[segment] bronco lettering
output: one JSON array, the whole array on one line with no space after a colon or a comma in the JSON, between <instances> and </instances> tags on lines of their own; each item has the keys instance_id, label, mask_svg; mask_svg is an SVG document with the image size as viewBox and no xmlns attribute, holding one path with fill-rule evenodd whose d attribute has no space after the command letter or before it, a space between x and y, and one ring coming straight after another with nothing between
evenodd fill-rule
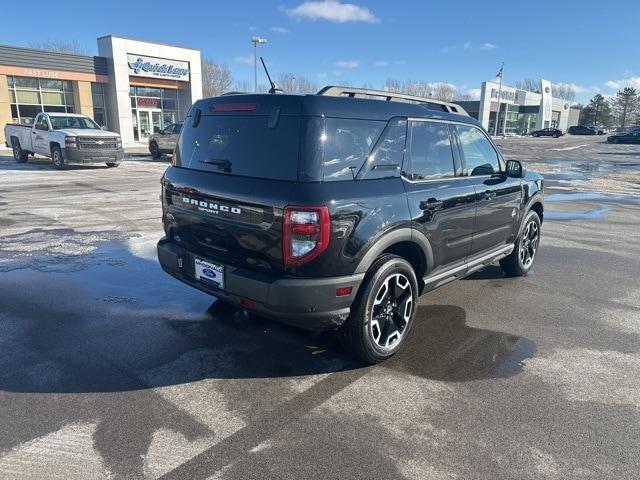
<instances>
[{"instance_id":1,"label":"bronco lettering","mask_svg":"<svg viewBox=\"0 0 640 480\"><path fill-rule=\"evenodd\" d=\"M217 203L213 203L183 196L181 201L188 204L197 206L198 210L205 211L210 212L208 213L228 212L239 215L242 214L242 209L237 207L232 207L225 205L221 205Z\"/></svg>"}]
</instances>

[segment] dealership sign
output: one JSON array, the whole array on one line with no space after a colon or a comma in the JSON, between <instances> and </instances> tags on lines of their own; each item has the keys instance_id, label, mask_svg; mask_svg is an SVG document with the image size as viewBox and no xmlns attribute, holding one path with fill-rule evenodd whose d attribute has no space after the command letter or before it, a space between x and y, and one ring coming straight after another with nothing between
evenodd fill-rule
<instances>
[{"instance_id":1,"label":"dealership sign","mask_svg":"<svg viewBox=\"0 0 640 480\"><path fill-rule=\"evenodd\" d=\"M130 54L127 57L130 75L135 76L154 78L161 78L178 80L183 81L189 81L189 66L188 62L161 59L152 57Z\"/></svg>"}]
</instances>

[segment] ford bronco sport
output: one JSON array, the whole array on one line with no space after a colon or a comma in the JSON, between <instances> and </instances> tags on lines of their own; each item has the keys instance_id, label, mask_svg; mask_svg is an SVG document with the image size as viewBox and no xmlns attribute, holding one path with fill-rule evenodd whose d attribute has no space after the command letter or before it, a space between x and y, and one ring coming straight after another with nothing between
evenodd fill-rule
<instances>
[{"instance_id":1,"label":"ford bronco sport","mask_svg":"<svg viewBox=\"0 0 640 480\"><path fill-rule=\"evenodd\" d=\"M398 351L410 331L418 306L418 296L497 261L508 275L525 275L531 269L538 247L543 216L543 178L524 170L519 161L506 162L481 126L456 104L375 91L328 86L316 95L232 95L199 100L191 107L169 168L162 179L163 224L165 235L157 245L161 268L183 282L248 311L308 329L338 328L345 344L367 363L381 362Z\"/></svg>"}]
</instances>

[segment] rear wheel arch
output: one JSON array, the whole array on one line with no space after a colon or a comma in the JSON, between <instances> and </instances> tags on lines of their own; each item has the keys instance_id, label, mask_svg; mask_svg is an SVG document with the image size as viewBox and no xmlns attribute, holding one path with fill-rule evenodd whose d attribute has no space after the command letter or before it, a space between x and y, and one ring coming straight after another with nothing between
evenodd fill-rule
<instances>
[{"instance_id":1,"label":"rear wheel arch","mask_svg":"<svg viewBox=\"0 0 640 480\"><path fill-rule=\"evenodd\" d=\"M423 235L409 228L402 228L388 233L374 244L366 253L358 265L354 273L363 273L367 272L372 264L383 254L391 254L399 256L408 261L413 267L419 282L426 274L430 266L433 265L433 255L432 250L427 238Z\"/></svg>"}]
</instances>

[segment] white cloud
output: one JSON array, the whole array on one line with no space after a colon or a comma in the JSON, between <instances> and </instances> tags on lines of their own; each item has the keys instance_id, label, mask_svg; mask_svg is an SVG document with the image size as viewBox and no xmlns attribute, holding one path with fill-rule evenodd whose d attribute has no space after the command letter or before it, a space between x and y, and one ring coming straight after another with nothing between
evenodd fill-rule
<instances>
[{"instance_id":1,"label":"white cloud","mask_svg":"<svg viewBox=\"0 0 640 480\"><path fill-rule=\"evenodd\" d=\"M480 50L484 51L499 48L497 45L489 42L486 42L480 45L474 45L471 41L467 41L462 44L444 46L441 50L444 53L448 53L455 50Z\"/></svg>"},{"instance_id":2,"label":"white cloud","mask_svg":"<svg viewBox=\"0 0 640 480\"><path fill-rule=\"evenodd\" d=\"M273 26L268 29L273 32L278 33L284 34L289 33L289 30L286 28L278 26Z\"/></svg>"},{"instance_id":3,"label":"white cloud","mask_svg":"<svg viewBox=\"0 0 640 480\"><path fill-rule=\"evenodd\" d=\"M389 66L389 62L387 61L376 61L375 63L374 61L374 66L377 67L385 67Z\"/></svg>"},{"instance_id":4,"label":"white cloud","mask_svg":"<svg viewBox=\"0 0 640 480\"><path fill-rule=\"evenodd\" d=\"M237 63L253 66L254 62L254 58L252 54L249 54L245 56L236 56L234 60Z\"/></svg>"},{"instance_id":5,"label":"white cloud","mask_svg":"<svg viewBox=\"0 0 640 480\"><path fill-rule=\"evenodd\" d=\"M498 48L498 46L492 43L488 42L485 43L480 46L481 51L482 50L490 50Z\"/></svg>"},{"instance_id":6,"label":"white cloud","mask_svg":"<svg viewBox=\"0 0 640 480\"><path fill-rule=\"evenodd\" d=\"M619 80L610 80L604 83L608 88L617 90L625 88L625 87L640 88L640 76L630 76L626 78Z\"/></svg>"},{"instance_id":7,"label":"white cloud","mask_svg":"<svg viewBox=\"0 0 640 480\"><path fill-rule=\"evenodd\" d=\"M360 61L356 60L340 60L342 61L338 61L334 62L333 66L339 69L354 69L359 67L360 65Z\"/></svg>"},{"instance_id":8,"label":"white cloud","mask_svg":"<svg viewBox=\"0 0 640 480\"><path fill-rule=\"evenodd\" d=\"M292 9L285 9L285 12L291 17L300 20L325 20L337 23L355 22L376 23L381 22L368 8L348 3L342 3L338 0L322 0L320 1L307 1Z\"/></svg>"}]
</instances>

